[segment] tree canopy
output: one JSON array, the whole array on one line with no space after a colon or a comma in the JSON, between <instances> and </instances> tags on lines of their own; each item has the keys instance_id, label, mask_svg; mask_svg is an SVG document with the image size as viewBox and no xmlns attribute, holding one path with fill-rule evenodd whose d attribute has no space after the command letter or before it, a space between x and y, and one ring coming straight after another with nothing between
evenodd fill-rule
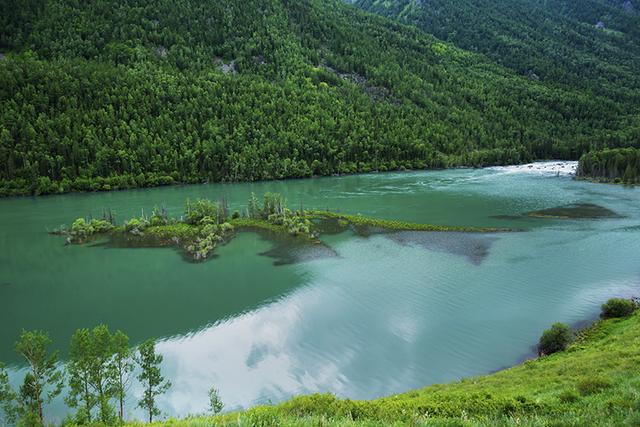
<instances>
[{"instance_id":1,"label":"tree canopy","mask_svg":"<svg viewBox=\"0 0 640 427\"><path fill-rule=\"evenodd\" d=\"M548 85L492 61L484 55L466 51L409 26L365 12L337 0L160 1L66 0L3 1L0 21L0 144L0 195L33 194L105 190L195 182L257 180L401 169L506 164L551 157L573 159L594 148L639 146L640 122L635 95L613 96L609 92L587 91L577 85Z\"/></svg>"}]
</instances>

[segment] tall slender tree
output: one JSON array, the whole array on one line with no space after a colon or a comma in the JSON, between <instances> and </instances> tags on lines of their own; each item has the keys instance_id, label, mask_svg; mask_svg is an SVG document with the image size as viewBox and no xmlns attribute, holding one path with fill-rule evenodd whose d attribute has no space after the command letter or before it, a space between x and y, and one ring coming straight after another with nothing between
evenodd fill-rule
<instances>
[{"instance_id":1,"label":"tall slender tree","mask_svg":"<svg viewBox=\"0 0 640 427\"><path fill-rule=\"evenodd\" d=\"M76 421L80 424L90 424L92 421L92 411L96 404L96 398L91 386L91 374L92 354L91 331L88 329L78 329L72 336L69 353L69 359L66 365L69 378L69 394L65 399L66 403L73 408L78 408L78 412L76 416Z\"/></svg>"},{"instance_id":2,"label":"tall slender tree","mask_svg":"<svg viewBox=\"0 0 640 427\"><path fill-rule=\"evenodd\" d=\"M139 346L137 361L141 371L137 378L143 385L144 389L143 398L139 401L138 406L148 412L149 416L149 423L153 422L153 417L159 415L160 411L157 405L157 397L167 391L172 384L162 376L160 369L160 365L163 359L162 355L156 353L154 340L148 340Z\"/></svg>"},{"instance_id":3,"label":"tall slender tree","mask_svg":"<svg viewBox=\"0 0 640 427\"><path fill-rule=\"evenodd\" d=\"M15 393L12 389L9 382L9 378L4 365L0 361L0 407L4 413L5 418L9 423L14 424L17 416L15 404L15 401L17 397Z\"/></svg>"},{"instance_id":4,"label":"tall slender tree","mask_svg":"<svg viewBox=\"0 0 640 427\"><path fill-rule=\"evenodd\" d=\"M23 331L15 347L17 352L23 356L27 362L29 367L19 394L22 416L26 418L35 415L35 419L42 425L44 424L43 406L61 393L63 385L63 374L57 367L58 351L48 354L47 348L51 341L46 333L39 331Z\"/></svg>"},{"instance_id":5,"label":"tall slender tree","mask_svg":"<svg viewBox=\"0 0 640 427\"><path fill-rule=\"evenodd\" d=\"M129 347L129 337L121 331L116 331L113 335L112 339L113 351L113 355L111 367L111 373L110 377L112 378L111 391L113 396L118 402L118 416L121 423L124 421L124 409L126 394L130 384L130 379L133 368L132 352Z\"/></svg>"},{"instance_id":6,"label":"tall slender tree","mask_svg":"<svg viewBox=\"0 0 640 427\"><path fill-rule=\"evenodd\" d=\"M257 197L256 197L255 193L252 192L249 199L248 204L247 213L249 218L256 219L260 217L260 210L261 210L259 202Z\"/></svg>"},{"instance_id":7,"label":"tall slender tree","mask_svg":"<svg viewBox=\"0 0 640 427\"><path fill-rule=\"evenodd\" d=\"M114 351L112 337L111 333L106 325L98 325L92 331L92 345L91 352L92 358L90 379L95 392L99 407L100 421L109 425L115 416L113 408L110 402L112 395L113 388L112 386L115 380L112 367Z\"/></svg>"},{"instance_id":8,"label":"tall slender tree","mask_svg":"<svg viewBox=\"0 0 640 427\"><path fill-rule=\"evenodd\" d=\"M67 367L69 374L69 394L66 400L70 407L78 407L77 422L82 423L90 423L94 417L93 411L97 406L98 410L97 419L104 424L108 424L115 420L115 412L111 403L112 399L121 397L118 391L118 382L119 378L117 364L123 361L118 359L118 354L123 352L122 348L116 347L116 334L112 335L106 325L99 325L92 329L78 329L71 339L70 355ZM124 335L120 331L117 335L118 347Z\"/></svg>"}]
</instances>

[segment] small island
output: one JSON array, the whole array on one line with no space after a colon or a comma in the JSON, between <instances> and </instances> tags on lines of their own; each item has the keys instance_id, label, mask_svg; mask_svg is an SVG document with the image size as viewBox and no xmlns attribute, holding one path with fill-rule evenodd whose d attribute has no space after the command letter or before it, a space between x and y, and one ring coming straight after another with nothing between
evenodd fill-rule
<instances>
[{"instance_id":1,"label":"small island","mask_svg":"<svg viewBox=\"0 0 640 427\"><path fill-rule=\"evenodd\" d=\"M252 193L244 212L235 211L231 214L226 200L213 201L206 199L186 200L184 214L179 218L171 218L165 208L155 207L149 216L142 213L140 217L129 219L119 226L112 211L104 210L102 219L77 218L70 227L63 226L51 233L66 236L66 244L83 244L106 237L120 246L133 247L174 247L182 249L186 256L193 261L204 261L210 258L218 246L228 243L240 231L256 231L276 236L286 236L315 244L321 244L320 234L333 234L351 229L361 235L368 235L374 232L399 231L457 232L480 233L505 232L514 230L502 228L447 226L413 223L394 220L387 220L320 210L289 209L283 196L277 193L265 193L262 202Z\"/></svg>"}]
</instances>

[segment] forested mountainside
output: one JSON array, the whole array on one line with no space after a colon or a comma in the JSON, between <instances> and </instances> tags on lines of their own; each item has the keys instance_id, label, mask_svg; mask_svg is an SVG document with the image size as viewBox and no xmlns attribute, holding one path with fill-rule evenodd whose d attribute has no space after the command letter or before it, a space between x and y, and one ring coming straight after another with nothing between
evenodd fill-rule
<instances>
[{"instance_id":1,"label":"forested mountainside","mask_svg":"<svg viewBox=\"0 0 640 427\"><path fill-rule=\"evenodd\" d=\"M410 26L368 13L338 0L185 0L177 1L50 0L4 0L0 10L0 195L33 194L124 188L186 182L253 180L393 169L512 163L539 158L575 158L592 148L634 146L640 142L640 117L634 105L637 94L610 96L565 86L549 86L495 63L481 55L464 51Z\"/></svg>"},{"instance_id":2,"label":"forested mountainside","mask_svg":"<svg viewBox=\"0 0 640 427\"><path fill-rule=\"evenodd\" d=\"M530 79L563 87L578 88L589 93L603 95L636 111L640 106L640 36L640 0L589 0L581 1L559 0L394 0L390 1L372 0L352 0L358 7L417 26L427 32L464 49L480 53Z\"/></svg>"},{"instance_id":3,"label":"forested mountainside","mask_svg":"<svg viewBox=\"0 0 640 427\"><path fill-rule=\"evenodd\" d=\"M622 148L620 149L606 149L598 151L592 151L583 155L580 160L577 172L578 177L604 182L608 182L630 184L636 184L640 183L640 150L632 148Z\"/></svg>"}]
</instances>

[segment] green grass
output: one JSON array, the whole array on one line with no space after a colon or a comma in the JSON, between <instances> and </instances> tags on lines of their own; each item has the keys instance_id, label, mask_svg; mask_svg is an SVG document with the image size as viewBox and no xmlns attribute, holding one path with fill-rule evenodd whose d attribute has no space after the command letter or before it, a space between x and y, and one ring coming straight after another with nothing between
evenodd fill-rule
<instances>
[{"instance_id":1,"label":"green grass","mask_svg":"<svg viewBox=\"0 0 640 427\"><path fill-rule=\"evenodd\" d=\"M191 225L184 223L176 223L172 224L155 226L150 226L144 229L144 234L156 238L163 240L168 240L173 238L177 238L181 241L191 241L195 239L200 231L200 227ZM124 230L120 231L124 233Z\"/></svg>"},{"instance_id":2,"label":"green grass","mask_svg":"<svg viewBox=\"0 0 640 427\"><path fill-rule=\"evenodd\" d=\"M269 231L279 233L288 233L284 226L271 223L268 221L263 219L241 218L237 218L229 221L230 224L234 226L238 230L253 230L257 229Z\"/></svg>"},{"instance_id":3,"label":"green grass","mask_svg":"<svg viewBox=\"0 0 640 427\"><path fill-rule=\"evenodd\" d=\"M276 406L258 406L243 412L231 413L216 417L198 417L160 422L155 425L192 426L384 426L391 425L410 426L640 426L640 313L628 318L601 321L579 334L578 339L564 352L526 362L520 365L493 374L444 385L438 385L370 401L341 400L329 395L299 396Z\"/></svg>"},{"instance_id":4,"label":"green grass","mask_svg":"<svg viewBox=\"0 0 640 427\"><path fill-rule=\"evenodd\" d=\"M353 215L336 213L325 211L311 211L307 213L312 217L317 218L335 219L346 221L354 225L361 226L367 226L392 230L419 231L461 232L490 232L513 231L512 229L483 227L453 226L449 226L429 224L423 224L406 222L395 220L389 220L367 217L359 215Z\"/></svg>"}]
</instances>

